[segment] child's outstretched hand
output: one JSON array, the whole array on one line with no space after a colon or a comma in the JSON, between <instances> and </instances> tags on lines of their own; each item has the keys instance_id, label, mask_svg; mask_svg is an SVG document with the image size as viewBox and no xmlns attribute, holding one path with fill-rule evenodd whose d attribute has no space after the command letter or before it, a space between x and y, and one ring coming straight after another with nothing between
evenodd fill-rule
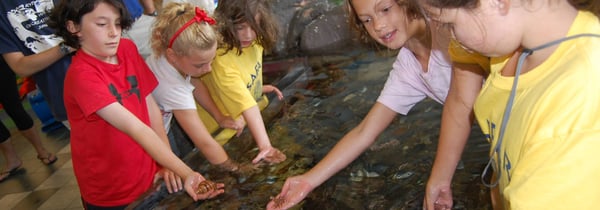
<instances>
[{"instance_id":1,"label":"child's outstretched hand","mask_svg":"<svg viewBox=\"0 0 600 210\"><path fill-rule=\"evenodd\" d=\"M276 87L272 85L263 85L262 92L265 93L269 93L274 92L277 96L278 99L281 100L283 99L283 95L281 91Z\"/></svg>"},{"instance_id":2,"label":"child's outstretched hand","mask_svg":"<svg viewBox=\"0 0 600 210\"><path fill-rule=\"evenodd\" d=\"M155 182L156 180L157 179L162 178L164 181L166 186L169 193L179 192L179 191L183 190L183 184L182 179L178 176L172 171L168 169L164 168L162 168L156 175Z\"/></svg>"},{"instance_id":3,"label":"child's outstretched hand","mask_svg":"<svg viewBox=\"0 0 600 210\"><path fill-rule=\"evenodd\" d=\"M235 120L230 117L226 117L218 122L220 127L223 128L227 128L232 129L237 131L236 133L236 137L239 137L241 134L245 126L245 121L242 115L241 117L240 115L239 119Z\"/></svg>"},{"instance_id":4,"label":"child's outstretched hand","mask_svg":"<svg viewBox=\"0 0 600 210\"><path fill-rule=\"evenodd\" d=\"M443 185L437 186L433 184L428 183L427 186L424 200L423 205L423 210L439 210L452 209L453 204L453 200L452 191L449 185Z\"/></svg>"},{"instance_id":5,"label":"child's outstretched hand","mask_svg":"<svg viewBox=\"0 0 600 210\"><path fill-rule=\"evenodd\" d=\"M195 201L213 198L220 194L224 192L224 183L216 183L206 180L203 176L196 172L186 177L184 187L186 191L193 199Z\"/></svg>"},{"instance_id":6,"label":"child's outstretched hand","mask_svg":"<svg viewBox=\"0 0 600 210\"><path fill-rule=\"evenodd\" d=\"M286 158L285 154L273 147L269 147L268 149L264 149L260 151L258 155L253 159L252 163L256 164L263 160L268 163L274 164L279 163L285 160Z\"/></svg>"},{"instance_id":7,"label":"child's outstretched hand","mask_svg":"<svg viewBox=\"0 0 600 210\"><path fill-rule=\"evenodd\" d=\"M314 188L301 174L300 176L296 176L288 178L285 183L280 194L278 195L268 203L267 208L268 210L281 209L288 209L301 202Z\"/></svg>"}]
</instances>

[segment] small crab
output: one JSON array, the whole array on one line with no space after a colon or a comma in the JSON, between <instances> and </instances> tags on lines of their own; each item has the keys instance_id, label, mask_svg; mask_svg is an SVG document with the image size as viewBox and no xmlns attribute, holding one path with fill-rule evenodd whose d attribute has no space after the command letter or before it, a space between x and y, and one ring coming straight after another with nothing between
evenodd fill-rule
<instances>
[{"instance_id":1,"label":"small crab","mask_svg":"<svg viewBox=\"0 0 600 210\"><path fill-rule=\"evenodd\" d=\"M198 184L198 188L196 192L198 194L204 194L217 189L217 184L211 181L206 180L204 181L203 181Z\"/></svg>"}]
</instances>

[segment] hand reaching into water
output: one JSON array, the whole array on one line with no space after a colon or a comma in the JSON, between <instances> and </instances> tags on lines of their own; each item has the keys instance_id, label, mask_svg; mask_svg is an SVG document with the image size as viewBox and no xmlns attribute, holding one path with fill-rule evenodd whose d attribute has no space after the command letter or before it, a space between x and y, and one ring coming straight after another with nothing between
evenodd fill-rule
<instances>
[{"instance_id":1,"label":"hand reaching into water","mask_svg":"<svg viewBox=\"0 0 600 210\"><path fill-rule=\"evenodd\" d=\"M257 156L253 159L252 163L256 164L263 160L268 163L273 164L279 163L285 160L286 158L285 154L273 147L269 147L268 149L261 150Z\"/></svg>"},{"instance_id":2,"label":"hand reaching into water","mask_svg":"<svg viewBox=\"0 0 600 210\"><path fill-rule=\"evenodd\" d=\"M186 177L184 187L186 191L193 199L195 201L213 198L220 194L224 193L224 183L211 183L209 190L199 190L199 186L203 181L207 181L203 176L196 172ZM200 194L197 193L200 192Z\"/></svg>"},{"instance_id":3,"label":"hand reaching into water","mask_svg":"<svg viewBox=\"0 0 600 210\"><path fill-rule=\"evenodd\" d=\"M219 122L218 123L221 128L227 128L232 129L237 131L236 133L236 137L239 137L241 134L245 126L245 122L243 118L243 116L242 116L237 120L235 120L229 117L225 117L224 119L219 120Z\"/></svg>"},{"instance_id":4,"label":"hand reaching into water","mask_svg":"<svg viewBox=\"0 0 600 210\"><path fill-rule=\"evenodd\" d=\"M225 162L215 165L219 170L230 172L240 175L250 175L258 172L259 168L255 165L247 164L241 164L229 158Z\"/></svg>"},{"instance_id":5,"label":"hand reaching into water","mask_svg":"<svg viewBox=\"0 0 600 210\"><path fill-rule=\"evenodd\" d=\"M281 193L268 203L267 208L269 210L284 209L288 209L301 202L314 188L310 183L306 181L304 177L302 175L296 176L288 178L285 183L282 189Z\"/></svg>"},{"instance_id":6,"label":"hand reaching into water","mask_svg":"<svg viewBox=\"0 0 600 210\"><path fill-rule=\"evenodd\" d=\"M166 186L169 193L179 192L179 191L183 190L183 184L182 179L178 176L172 171L168 169L164 168L162 168L156 175L155 180L162 178L164 181Z\"/></svg>"},{"instance_id":7,"label":"hand reaching into water","mask_svg":"<svg viewBox=\"0 0 600 210\"><path fill-rule=\"evenodd\" d=\"M448 185L442 186L436 185L432 186L428 183L423 204L423 210L449 210L452 208L453 204L452 191Z\"/></svg>"}]
</instances>

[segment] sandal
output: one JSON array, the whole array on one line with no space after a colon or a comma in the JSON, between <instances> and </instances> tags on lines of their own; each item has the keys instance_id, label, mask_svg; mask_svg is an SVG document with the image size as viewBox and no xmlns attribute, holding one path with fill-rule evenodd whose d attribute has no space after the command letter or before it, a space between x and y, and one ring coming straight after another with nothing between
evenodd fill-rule
<instances>
[{"instance_id":1,"label":"sandal","mask_svg":"<svg viewBox=\"0 0 600 210\"><path fill-rule=\"evenodd\" d=\"M47 153L49 154L45 157L43 157L39 155L37 157L42 163L46 165L50 165L57 161L58 158L53 154L51 153Z\"/></svg>"},{"instance_id":2,"label":"sandal","mask_svg":"<svg viewBox=\"0 0 600 210\"><path fill-rule=\"evenodd\" d=\"M14 168L9 170L10 171L5 171L0 173L0 177L3 177L0 180L0 182L2 182L6 180L17 173L21 168L20 164L19 166L18 166Z\"/></svg>"}]
</instances>

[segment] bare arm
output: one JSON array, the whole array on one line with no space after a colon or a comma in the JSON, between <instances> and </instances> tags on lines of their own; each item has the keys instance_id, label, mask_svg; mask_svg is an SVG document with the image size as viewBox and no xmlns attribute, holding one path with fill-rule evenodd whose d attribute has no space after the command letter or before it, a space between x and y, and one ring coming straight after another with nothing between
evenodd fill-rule
<instances>
[{"instance_id":1,"label":"bare arm","mask_svg":"<svg viewBox=\"0 0 600 210\"><path fill-rule=\"evenodd\" d=\"M65 56L60 50L59 44L43 52L26 56L21 52L13 52L1 54L12 70L18 75L22 77L26 77L36 73L46 68L63 57Z\"/></svg>"},{"instance_id":2,"label":"bare arm","mask_svg":"<svg viewBox=\"0 0 600 210\"><path fill-rule=\"evenodd\" d=\"M434 201L437 205L448 206L452 207L452 201L450 187L453 176L457 165L460 159L470 133L472 125L474 121L473 106L480 91L484 77L483 71L478 65L454 63L450 89L443 108L442 119L440 134L436 156L430 177L427 186L427 191L424 205L429 209L434 209Z\"/></svg>"},{"instance_id":3,"label":"bare arm","mask_svg":"<svg viewBox=\"0 0 600 210\"><path fill-rule=\"evenodd\" d=\"M191 81L195 88L193 92L196 102L202 106L217 122L221 128L228 128L238 130L238 136L244 128L244 122L242 119L238 120L235 120L222 114L222 112L218 109L207 88L202 81L198 78L192 78Z\"/></svg>"},{"instance_id":4,"label":"bare arm","mask_svg":"<svg viewBox=\"0 0 600 210\"><path fill-rule=\"evenodd\" d=\"M161 165L175 172L179 177L187 177L194 172L176 156L171 151L169 147L163 143L163 141L151 128L147 126L134 115L117 102L115 102L97 111L97 114L113 126L123 132L132 137L137 142Z\"/></svg>"},{"instance_id":5,"label":"bare arm","mask_svg":"<svg viewBox=\"0 0 600 210\"><path fill-rule=\"evenodd\" d=\"M194 144L202 153L208 160L212 164L219 164L224 162L229 158L222 146L217 143L212 137L198 116L197 110L172 110L175 118L185 132L190 138Z\"/></svg>"},{"instance_id":6,"label":"bare arm","mask_svg":"<svg viewBox=\"0 0 600 210\"><path fill-rule=\"evenodd\" d=\"M262 117L260 110L257 105L255 105L243 111L242 115L247 122L249 128L251 133L255 140L259 149L262 150L272 147L268 136L266 130Z\"/></svg>"},{"instance_id":7,"label":"bare arm","mask_svg":"<svg viewBox=\"0 0 600 210\"><path fill-rule=\"evenodd\" d=\"M259 153L252 161L254 164L258 163L263 160L269 163L278 163L283 161L287 158L282 152L272 146L266 130L262 116L257 104L247 109L242 112L242 117L246 120L249 129L259 149Z\"/></svg>"},{"instance_id":8,"label":"bare arm","mask_svg":"<svg viewBox=\"0 0 600 210\"><path fill-rule=\"evenodd\" d=\"M163 124L162 115L158 106L153 96L151 94L146 97L149 114L151 127L161 139L166 146L170 149L170 144ZM168 192L171 193L180 191L183 188L182 177L174 175L174 172L168 169L163 168L159 171L158 176L159 178L162 177L166 185Z\"/></svg>"},{"instance_id":9,"label":"bare arm","mask_svg":"<svg viewBox=\"0 0 600 210\"><path fill-rule=\"evenodd\" d=\"M141 4L144 10L144 14L150 14L156 11L155 5L154 4L154 0L140 0L140 4Z\"/></svg>"},{"instance_id":10,"label":"bare arm","mask_svg":"<svg viewBox=\"0 0 600 210\"><path fill-rule=\"evenodd\" d=\"M219 185L219 189L215 189L211 191L201 195L196 194L197 187L199 183L205 180L199 173L195 172L179 159L162 140L152 129L141 121L118 102L114 102L99 110L96 113L110 124L131 137L155 160L162 166L172 171L180 177L185 177L185 184L184 184L186 191L195 201L201 199L211 198L223 192L222 184Z\"/></svg>"},{"instance_id":11,"label":"bare arm","mask_svg":"<svg viewBox=\"0 0 600 210\"><path fill-rule=\"evenodd\" d=\"M162 115L158 106L155 100L151 94L149 95L148 95L146 99L149 112L150 121L151 123L151 127L156 133L163 141L166 145L170 147L168 139L163 122L162 117Z\"/></svg>"},{"instance_id":12,"label":"bare arm","mask_svg":"<svg viewBox=\"0 0 600 210\"><path fill-rule=\"evenodd\" d=\"M270 85L263 85L263 86L262 90L263 94L268 93L275 93L275 94L279 100L283 100L283 94L276 86Z\"/></svg>"},{"instance_id":13,"label":"bare arm","mask_svg":"<svg viewBox=\"0 0 600 210\"><path fill-rule=\"evenodd\" d=\"M387 128L397 114L397 113L377 101L362 122L343 137L325 157L314 167L304 174L288 178L285 183L281 192L276 199L284 202L277 205L273 200L268 204L267 209L287 209L299 203L315 188L320 185L353 161L372 144L385 128Z\"/></svg>"},{"instance_id":14,"label":"bare arm","mask_svg":"<svg viewBox=\"0 0 600 210\"><path fill-rule=\"evenodd\" d=\"M313 186L318 186L352 162L369 147L371 146L376 139L391 122L396 117L397 113L379 102L376 102L367 115L359 125L354 128L340 140L328 154L314 167L304 175Z\"/></svg>"}]
</instances>

